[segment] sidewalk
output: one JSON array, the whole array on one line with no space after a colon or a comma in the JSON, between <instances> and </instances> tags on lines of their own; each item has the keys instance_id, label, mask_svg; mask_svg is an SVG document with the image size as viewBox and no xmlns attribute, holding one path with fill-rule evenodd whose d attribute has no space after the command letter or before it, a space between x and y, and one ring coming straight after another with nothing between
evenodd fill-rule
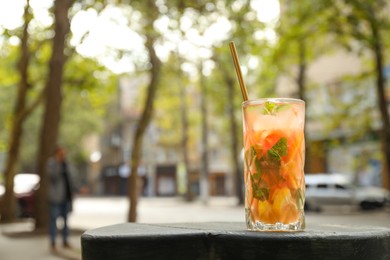
<instances>
[{"instance_id":1,"label":"sidewalk","mask_svg":"<svg viewBox=\"0 0 390 260\"><path fill-rule=\"evenodd\" d=\"M99 227L126 222L128 207L128 202L126 198L122 197L85 197L74 200L73 211L69 218L69 224L71 231L70 242L73 248L69 251L58 247L58 251L55 255L50 251L48 234L32 234L33 224L31 220L24 220L18 223L0 225L0 260L59 260L63 259L76 260L81 260L81 251L80 238L83 231ZM162 223L185 222L220 221L224 219L227 221L244 221L243 208L235 206L235 198L224 198L212 198L207 205L199 200L191 203L187 203L181 198L141 198L138 207L138 221L141 223ZM58 238L58 246L62 242L60 236Z\"/></svg>"},{"instance_id":2,"label":"sidewalk","mask_svg":"<svg viewBox=\"0 0 390 260\"><path fill-rule=\"evenodd\" d=\"M70 243L73 247L71 250L66 250L59 247L58 252L54 253L50 252L48 233L40 234L31 232L33 228L33 223L30 221L22 221L17 223L0 225L0 260L19 260L23 259L28 260L60 260L62 259L77 260L81 259L80 238L82 232L78 231L71 231Z\"/></svg>"},{"instance_id":3,"label":"sidewalk","mask_svg":"<svg viewBox=\"0 0 390 260\"><path fill-rule=\"evenodd\" d=\"M0 225L0 260L59 260L64 259L77 260L81 259L81 252L80 237L85 230L126 222L129 203L125 197L80 197L75 200L72 214L69 219L69 225L71 229L70 243L74 247L70 250L65 250L59 247L59 252L54 255L49 251L49 239L48 234L32 234L33 226L32 221L26 221L14 224ZM244 206L238 206L234 197L212 197L206 205L200 200L188 203L181 198L174 198L141 198L138 207L138 223L167 223L214 222L244 222ZM390 207L380 211L364 212L341 208L318 213L306 212L307 226L325 223L335 225L376 226L390 227ZM58 245L62 242L59 236Z\"/></svg>"}]
</instances>

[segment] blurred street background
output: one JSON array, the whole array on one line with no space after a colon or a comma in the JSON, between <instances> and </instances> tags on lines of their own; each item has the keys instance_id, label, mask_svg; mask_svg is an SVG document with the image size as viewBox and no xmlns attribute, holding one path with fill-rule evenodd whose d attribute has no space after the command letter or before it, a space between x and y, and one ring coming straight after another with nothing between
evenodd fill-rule
<instances>
[{"instance_id":1,"label":"blurred street background","mask_svg":"<svg viewBox=\"0 0 390 260\"><path fill-rule=\"evenodd\" d=\"M199 221L244 221L243 149L241 95L229 47L230 40L235 42L250 100L265 97L286 97L303 99L306 105L305 140L306 208L308 223L348 224L389 226L390 152L390 7L389 1L369 0L333 1L325 0L204 0L86 1L64 0L0 0L0 259L80 259L79 239L83 230L123 222L157 223ZM65 149L75 200L69 221L74 249L60 251L66 255L54 256L48 251L48 162L58 144Z\"/></svg>"}]
</instances>

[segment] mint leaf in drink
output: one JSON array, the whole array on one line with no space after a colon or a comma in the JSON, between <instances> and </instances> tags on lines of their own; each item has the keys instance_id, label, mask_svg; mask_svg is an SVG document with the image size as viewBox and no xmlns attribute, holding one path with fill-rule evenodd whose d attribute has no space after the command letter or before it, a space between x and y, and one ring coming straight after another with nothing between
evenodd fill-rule
<instances>
[{"instance_id":1,"label":"mint leaf in drink","mask_svg":"<svg viewBox=\"0 0 390 260\"><path fill-rule=\"evenodd\" d=\"M252 183L252 187L253 197L259 200L267 200L269 196L269 189L267 188L263 188L258 185L254 183Z\"/></svg>"},{"instance_id":2,"label":"mint leaf in drink","mask_svg":"<svg viewBox=\"0 0 390 260\"><path fill-rule=\"evenodd\" d=\"M254 181L259 181L261 176L261 174L260 173L256 173L252 175Z\"/></svg>"},{"instance_id":3,"label":"mint leaf in drink","mask_svg":"<svg viewBox=\"0 0 390 260\"><path fill-rule=\"evenodd\" d=\"M245 160L246 166L248 170L249 172L251 167L250 167L257 156L257 153L254 147L250 147L245 153Z\"/></svg>"},{"instance_id":4,"label":"mint leaf in drink","mask_svg":"<svg viewBox=\"0 0 390 260\"><path fill-rule=\"evenodd\" d=\"M268 101L266 101L264 105L264 107L263 114L268 115L274 115L274 111L277 105L278 104Z\"/></svg>"},{"instance_id":5,"label":"mint leaf in drink","mask_svg":"<svg viewBox=\"0 0 390 260\"><path fill-rule=\"evenodd\" d=\"M279 161L282 156L286 156L288 152L287 139L286 137L283 137L278 140L278 141L273 147L269 149L267 153L268 153L269 158L273 158L277 159L278 157Z\"/></svg>"},{"instance_id":6,"label":"mint leaf in drink","mask_svg":"<svg viewBox=\"0 0 390 260\"><path fill-rule=\"evenodd\" d=\"M263 164L263 168L265 172L272 174L274 174L273 178L282 178L281 173L280 175L281 162L281 158L282 156L286 156L288 151L287 148L287 138L285 137L281 137L278 142L267 151L266 156L262 156L265 158L262 158L264 162Z\"/></svg>"},{"instance_id":7,"label":"mint leaf in drink","mask_svg":"<svg viewBox=\"0 0 390 260\"><path fill-rule=\"evenodd\" d=\"M267 183L261 178L263 174L270 174L274 177L271 178L282 178L279 173L281 165L281 157L287 155L288 150L286 137L281 137L264 155L259 158L258 159L258 155L262 153L257 151L256 147L252 146L251 148L246 151L245 156L246 165L250 175L251 180L252 192L253 197L259 200L267 200L269 196L269 188ZM253 173L249 170L254 168Z\"/></svg>"},{"instance_id":8,"label":"mint leaf in drink","mask_svg":"<svg viewBox=\"0 0 390 260\"><path fill-rule=\"evenodd\" d=\"M252 194L253 197L259 200L267 200L269 196L269 188L268 188L266 183L260 178L260 174L259 173L255 173L257 174L251 175Z\"/></svg>"},{"instance_id":9,"label":"mint leaf in drink","mask_svg":"<svg viewBox=\"0 0 390 260\"><path fill-rule=\"evenodd\" d=\"M276 115L276 113L280 112L289 108L291 106L288 104L283 104L277 103L270 101L266 101L264 105L263 112L263 114L268 115Z\"/></svg>"}]
</instances>

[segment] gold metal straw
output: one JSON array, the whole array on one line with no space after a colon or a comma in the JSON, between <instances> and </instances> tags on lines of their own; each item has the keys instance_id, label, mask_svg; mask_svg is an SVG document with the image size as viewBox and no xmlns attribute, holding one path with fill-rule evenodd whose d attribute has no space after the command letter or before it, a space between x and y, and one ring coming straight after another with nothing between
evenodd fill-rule
<instances>
[{"instance_id":1,"label":"gold metal straw","mask_svg":"<svg viewBox=\"0 0 390 260\"><path fill-rule=\"evenodd\" d=\"M243 78L240 65L239 62L237 53L234 42L232 40L229 44L233 60L237 75L243 98L244 102L248 100L248 96L246 87Z\"/></svg>"}]
</instances>

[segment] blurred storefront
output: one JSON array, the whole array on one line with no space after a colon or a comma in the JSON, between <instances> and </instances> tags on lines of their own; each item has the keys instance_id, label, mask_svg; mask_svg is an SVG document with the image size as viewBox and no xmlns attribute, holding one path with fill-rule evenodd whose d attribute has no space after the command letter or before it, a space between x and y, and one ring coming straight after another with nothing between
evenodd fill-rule
<instances>
[{"instance_id":1,"label":"blurred storefront","mask_svg":"<svg viewBox=\"0 0 390 260\"><path fill-rule=\"evenodd\" d=\"M155 190L155 194L158 196L176 196L177 194L177 184L176 165L158 165L156 168L156 173Z\"/></svg>"}]
</instances>

